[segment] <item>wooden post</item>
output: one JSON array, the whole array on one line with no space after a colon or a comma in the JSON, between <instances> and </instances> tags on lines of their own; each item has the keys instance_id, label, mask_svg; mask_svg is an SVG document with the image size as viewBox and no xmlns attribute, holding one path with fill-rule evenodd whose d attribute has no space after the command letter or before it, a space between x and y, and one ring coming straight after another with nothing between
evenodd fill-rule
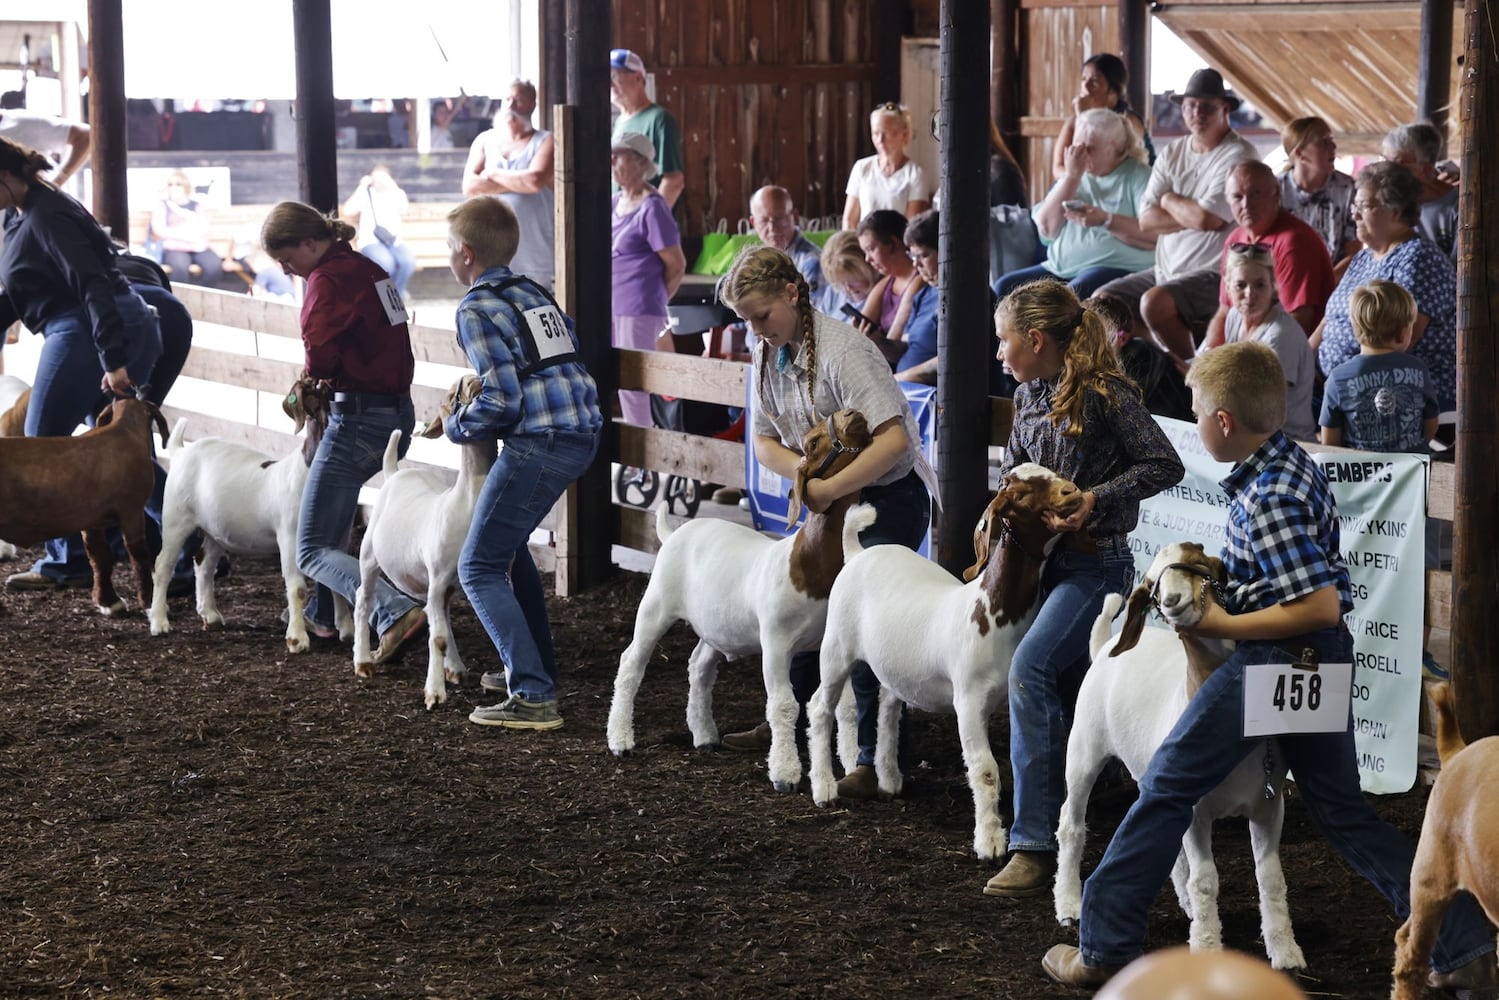
<instances>
[{"instance_id":1,"label":"wooden post","mask_svg":"<svg viewBox=\"0 0 1499 1000\"><path fill-rule=\"evenodd\" d=\"M292 0L296 86L296 129L298 149L297 164L300 199L325 213L333 213L338 205L336 130L333 83L330 0Z\"/></svg>"},{"instance_id":2,"label":"wooden post","mask_svg":"<svg viewBox=\"0 0 1499 1000\"><path fill-rule=\"evenodd\" d=\"M123 43L122 0L89 0L88 7L90 26L89 36L91 156L93 213L97 221L116 237L129 240L129 210L126 186L127 151Z\"/></svg>"},{"instance_id":3,"label":"wooden post","mask_svg":"<svg viewBox=\"0 0 1499 1000\"><path fill-rule=\"evenodd\" d=\"M1023 111L1021 99L1023 60L1018 46L1021 10L1019 0L990 0L992 54L990 113L1010 150L1021 163L1025 162L1024 139L1019 129Z\"/></svg>"},{"instance_id":4,"label":"wooden post","mask_svg":"<svg viewBox=\"0 0 1499 1000\"><path fill-rule=\"evenodd\" d=\"M1467 0L1465 7L1465 73L1460 105L1463 131L1462 178L1458 240L1457 380L1458 426L1454 520L1454 558L1452 578L1451 671L1460 728L1468 741L1499 733L1499 692L1495 688L1499 649L1499 511L1499 472L1493 459L1499 444L1499 415L1494 388L1499 377L1499 355L1492 332L1499 315L1499 279L1491 263L1499 259L1499 212L1488 213L1486 197L1499 194L1499 155L1484 147L1489 126L1499 114L1499 58L1492 43L1488 0Z\"/></svg>"},{"instance_id":5,"label":"wooden post","mask_svg":"<svg viewBox=\"0 0 1499 1000\"><path fill-rule=\"evenodd\" d=\"M611 243L611 202L609 160L610 120L607 100L611 27L610 7L587 0L567 0L566 24L568 60L567 91L578 99L573 111L571 203L573 237L570 243L557 243L572 254L572 274L589 276L589 294L575 296L572 314L580 334L582 360L596 381L605 415L618 387L618 358L612 346ZM600 584L613 574L611 551L617 532L617 520L610 495L611 463L618 451L618 434L611 421L606 422L596 461L576 486L576 516L580 529L575 580L580 591Z\"/></svg>"},{"instance_id":6,"label":"wooden post","mask_svg":"<svg viewBox=\"0 0 1499 1000\"><path fill-rule=\"evenodd\" d=\"M1149 74L1150 59L1149 53L1150 17L1147 0L1118 0L1118 27L1121 49L1121 57L1128 73L1128 80L1126 97L1130 105L1141 117L1148 127L1151 121L1152 104Z\"/></svg>"},{"instance_id":7,"label":"wooden post","mask_svg":"<svg viewBox=\"0 0 1499 1000\"><path fill-rule=\"evenodd\" d=\"M558 132L558 126L554 117L553 107L571 103L567 88L567 44L565 0L541 0L539 32L543 54L538 81L539 127Z\"/></svg>"},{"instance_id":8,"label":"wooden post","mask_svg":"<svg viewBox=\"0 0 1499 1000\"><path fill-rule=\"evenodd\" d=\"M957 575L972 559L972 531L989 498L987 463L990 423L987 377L993 341L989 304L988 225L988 99L978 81L988 78L990 31L988 6L969 0L942 0L940 13L941 135L943 205L938 246L942 272L938 338L938 459L941 512L937 527L938 563Z\"/></svg>"},{"instance_id":9,"label":"wooden post","mask_svg":"<svg viewBox=\"0 0 1499 1000\"><path fill-rule=\"evenodd\" d=\"M578 297L574 254L569 249L575 245L575 224L576 172L574 154L575 132L574 107L559 104L549 110L548 118L553 122L554 150L555 297L566 314L577 317ZM554 592L561 597L571 596L579 592L579 577L584 539L579 518L579 483L568 488L553 511L556 563L554 575Z\"/></svg>"},{"instance_id":10,"label":"wooden post","mask_svg":"<svg viewBox=\"0 0 1499 1000\"><path fill-rule=\"evenodd\" d=\"M874 88L875 104L901 101L901 40L908 17L909 7L907 0L878 0L878 21L876 27L875 56L877 73Z\"/></svg>"},{"instance_id":11,"label":"wooden post","mask_svg":"<svg viewBox=\"0 0 1499 1000\"><path fill-rule=\"evenodd\" d=\"M1453 0L1421 0L1421 29L1418 70L1418 87L1416 119L1429 121L1445 133L1449 115L1448 106L1450 99L1454 8Z\"/></svg>"}]
</instances>

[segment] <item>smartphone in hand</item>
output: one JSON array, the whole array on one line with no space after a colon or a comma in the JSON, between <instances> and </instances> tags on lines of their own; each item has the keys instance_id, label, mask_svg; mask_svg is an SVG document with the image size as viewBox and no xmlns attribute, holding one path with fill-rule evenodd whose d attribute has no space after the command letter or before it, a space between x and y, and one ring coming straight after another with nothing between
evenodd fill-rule
<instances>
[{"instance_id":1,"label":"smartphone in hand","mask_svg":"<svg viewBox=\"0 0 1499 1000\"><path fill-rule=\"evenodd\" d=\"M880 324L871 319L849 303L844 303L841 309L842 313L846 316L851 324L859 328L877 332L882 330Z\"/></svg>"},{"instance_id":2,"label":"smartphone in hand","mask_svg":"<svg viewBox=\"0 0 1499 1000\"><path fill-rule=\"evenodd\" d=\"M1076 212L1083 211L1088 207L1088 203L1077 199L1071 199L1063 201L1062 206L1065 210Z\"/></svg>"}]
</instances>

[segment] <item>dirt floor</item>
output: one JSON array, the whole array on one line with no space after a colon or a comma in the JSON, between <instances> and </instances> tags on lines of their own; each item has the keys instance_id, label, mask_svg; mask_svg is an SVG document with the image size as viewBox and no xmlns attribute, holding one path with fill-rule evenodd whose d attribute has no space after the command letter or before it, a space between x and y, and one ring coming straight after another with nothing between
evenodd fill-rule
<instances>
[{"instance_id":1,"label":"dirt floor","mask_svg":"<svg viewBox=\"0 0 1499 1000\"><path fill-rule=\"evenodd\" d=\"M82 591L3 595L0 635L0 997L142 997L818 996L1049 997L1081 995L1049 984L1038 965L1045 948L1076 935L1055 925L1049 898L1004 903L979 892L994 868L971 857L972 809L952 719L917 715L918 768L904 800L819 810L806 795L776 795L760 759L693 751L685 722L687 630L678 626L663 645L636 704L640 751L623 761L608 754L603 733L618 655L628 640L645 577L630 573L585 598L553 602L566 728L553 734L513 733L470 725L465 715L481 698L476 675L497 661L468 606L456 610L457 638L473 674L432 713L422 710L424 649L361 683L344 648L321 642L307 655L287 656L278 622L283 588L271 564L239 560L219 590L228 630L200 632L190 599L172 601L174 633L153 639L142 616L103 620ZM1283 845L1295 930L1312 967L1301 983L1312 996L1373 998L1387 995L1396 922L1379 896L1334 858L1292 797ZM1217 834L1228 944L1262 956L1246 830L1230 821ZM756 723L764 706L757 662L726 668L715 696L723 731ZM1168 891L1157 902L1149 932L1153 949L1185 941L1187 926ZM1379 811L1414 837L1425 794L1379 798ZM1126 805L1118 803L1090 814L1090 868ZM996 719L991 730L1002 758L1006 726ZM0 574L26 569L26 559L0 565Z\"/></svg>"}]
</instances>

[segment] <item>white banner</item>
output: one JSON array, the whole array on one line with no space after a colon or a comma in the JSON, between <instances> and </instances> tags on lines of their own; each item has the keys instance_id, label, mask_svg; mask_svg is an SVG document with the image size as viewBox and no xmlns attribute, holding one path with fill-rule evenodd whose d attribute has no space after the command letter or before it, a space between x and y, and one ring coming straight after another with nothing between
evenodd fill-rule
<instances>
[{"instance_id":1,"label":"white banner","mask_svg":"<svg viewBox=\"0 0 1499 1000\"><path fill-rule=\"evenodd\" d=\"M1372 793L1400 793L1409 790L1415 781L1424 607L1425 503L1428 459L1418 455L1340 452L1312 455L1325 470L1339 510L1342 552L1350 573L1355 609L1345 618L1354 638L1353 717L1362 787ZM1157 417L1188 470L1181 484L1143 503L1139 525L1130 537L1139 580L1161 545L1176 541L1200 541L1212 555L1221 551L1229 501L1218 484L1232 468L1207 456L1194 424Z\"/></svg>"}]
</instances>

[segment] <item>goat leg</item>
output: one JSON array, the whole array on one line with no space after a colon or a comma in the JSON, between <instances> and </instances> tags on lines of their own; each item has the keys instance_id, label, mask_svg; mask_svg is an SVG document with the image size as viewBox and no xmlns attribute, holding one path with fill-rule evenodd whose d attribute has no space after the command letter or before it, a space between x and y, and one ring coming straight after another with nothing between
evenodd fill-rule
<instances>
[{"instance_id":1,"label":"goat leg","mask_svg":"<svg viewBox=\"0 0 1499 1000\"><path fill-rule=\"evenodd\" d=\"M142 611L150 607L153 591L151 570L153 565L146 538L144 504L143 500L141 511L132 515L123 515L120 520L124 544L136 578L136 596Z\"/></svg>"},{"instance_id":2,"label":"goat leg","mask_svg":"<svg viewBox=\"0 0 1499 1000\"><path fill-rule=\"evenodd\" d=\"M124 603L114 589L112 579L114 558L103 528L92 528L82 532L84 547L93 571L94 579L92 592L93 600L100 613L110 617L123 614L125 609Z\"/></svg>"}]
</instances>

